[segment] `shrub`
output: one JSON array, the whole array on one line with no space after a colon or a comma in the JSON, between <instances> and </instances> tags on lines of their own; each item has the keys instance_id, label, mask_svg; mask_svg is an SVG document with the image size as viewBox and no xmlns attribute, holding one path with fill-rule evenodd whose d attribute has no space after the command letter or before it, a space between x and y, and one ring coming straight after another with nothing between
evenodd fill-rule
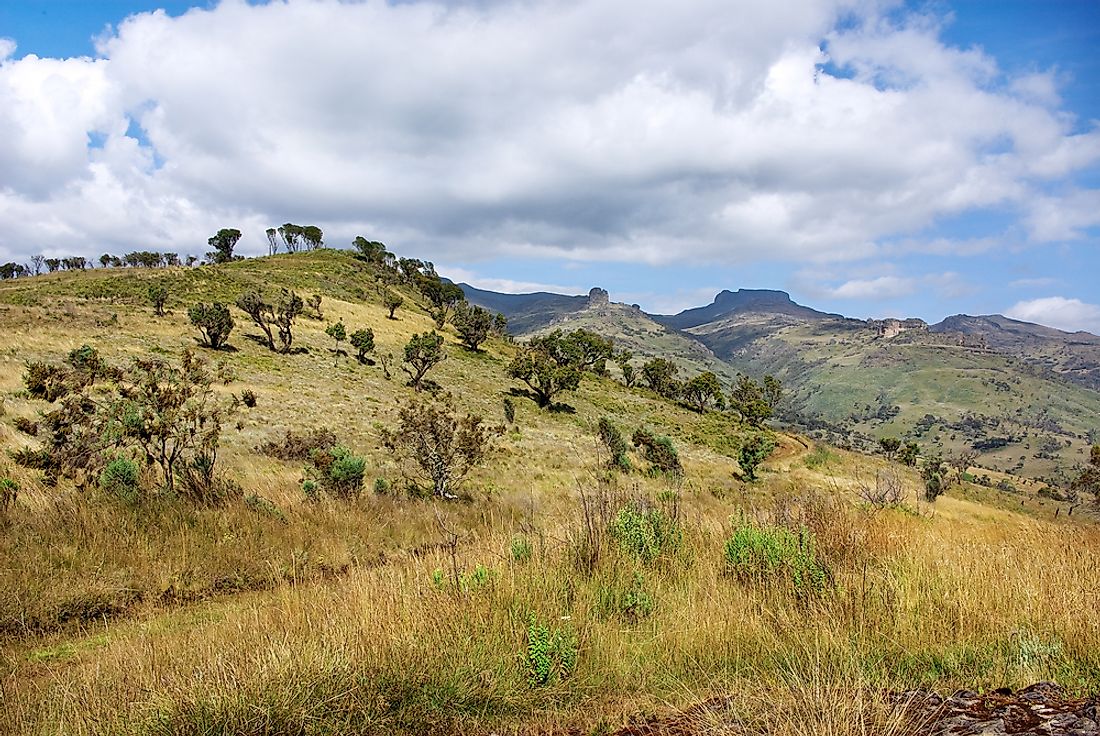
<instances>
[{"instance_id":1,"label":"shrub","mask_svg":"<svg viewBox=\"0 0 1100 736\"><path fill-rule=\"evenodd\" d=\"M612 520L608 528L611 538L617 541L622 549L645 563L652 562L663 553L671 552L679 547L681 540L681 532L677 519L660 509L639 504L633 504L621 508Z\"/></svg>"},{"instance_id":2,"label":"shrub","mask_svg":"<svg viewBox=\"0 0 1100 736\"><path fill-rule=\"evenodd\" d=\"M373 330L369 328L365 328L353 332L350 337L350 343L357 351L357 360L361 363L367 363L367 354L374 351L375 345L375 338Z\"/></svg>"},{"instance_id":3,"label":"shrub","mask_svg":"<svg viewBox=\"0 0 1100 736\"><path fill-rule=\"evenodd\" d=\"M247 408L254 408L257 404L257 395L250 389L244 389L241 393L241 401Z\"/></svg>"},{"instance_id":4,"label":"shrub","mask_svg":"<svg viewBox=\"0 0 1100 736\"><path fill-rule=\"evenodd\" d=\"M388 289L383 296L383 303L388 312L388 318L392 320L397 318L395 316L395 311L403 304L404 300L401 295Z\"/></svg>"},{"instance_id":5,"label":"shrub","mask_svg":"<svg viewBox=\"0 0 1100 736\"><path fill-rule=\"evenodd\" d=\"M628 455L629 447L619 430L611 422L608 418L604 417L598 421L598 435L601 443L608 454L607 467L620 470L625 472L631 470L631 463Z\"/></svg>"},{"instance_id":6,"label":"shrub","mask_svg":"<svg viewBox=\"0 0 1100 736\"><path fill-rule=\"evenodd\" d=\"M533 551L530 540L525 535L516 535L511 540L509 550L513 561L521 564L525 564L531 559Z\"/></svg>"},{"instance_id":7,"label":"shrub","mask_svg":"<svg viewBox=\"0 0 1100 736\"><path fill-rule=\"evenodd\" d=\"M310 457L313 464L309 471L319 487L334 497L345 500L357 497L361 490L366 470L366 460L345 447L338 445L326 450L315 450Z\"/></svg>"},{"instance_id":8,"label":"shrub","mask_svg":"<svg viewBox=\"0 0 1100 736\"><path fill-rule=\"evenodd\" d=\"M817 554L814 535L804 526L797 532L781 526L758 524L742 518L730 539L726 542L724 558L727 572L743 582L767 585L785 581L800 597L823 592L828 585L829 575L827 568Z\"/></svg>"},{"instance_id":9,"label":"shrub","mask_svg":"<svg viewBox=\"0 0 1100 736\"><path fill-rule=\"evenodd\" d=\"M647 589L645 578L640 571L635 571L628 585L616 583L601 587L597 594L597 609L602 616L619 618L631 623L635 623L651 615L655 607L653 596Z\"/></svg>"},{"instance_id":10,"label":"shrub","mask_svg":"<svg viewBox=\"0 0 1100 736\"><path fill-rule=\"evenodd\" d=\"M427 482L436 496L443 498L452 498L472 468L482 463L492 448L492 438L503 433L503 427L487 427L480 416L467 414L461 417L455 412L452 398L447 394L438 399L408 403L400 408L396 430L383 430L382 437L384 446L395 451L406 460L406 477L415 482Z\"/></svg>"},{"instance_id":11,"label":"shrub","mask_svg":"<svg viewBox=\"0 0 1100 736\"><path fill-rule=\"evenodd\" d=\"M5 477L0 479L0 512L6 512L16 502L20 488L18 484L10 478Z\"/></svg>"},{"instance_id":12,"label":"shrub","mask_svg":"<svg viewBox=\"0 0 1100 736\"><path fill-rule=\"evenodd\" d=\"M347 339L347 332L342 320L341 320L326 327L325 332L328 336L333 338L336 344L334 352L334 366L338 364L338 359L341 352L340 344Z\"/></svg>"},{"instance_id":13,"label":"shrub","mask_svg":"<svg viewBox=\"0 0 1100 736\"><path fill-rule=\"evenodd\" d=\"M443 348L443 337L433 331L429 333L414 334L404 349L404 361L403 370L410 376L409 385L418 391L422 386L423 380L427 372L446 358Z\"/></svg>"},{"instance_id":14,"label":"shrub","mask_svg":"<svg viewBox=\"0 0 1100 736\"><path fill-rule=\"evenodd\" d=\"M19 431L30 436L37 436L39 429L38 423L26 417L15 417L14 424L15 428Z\"/></svg>"},{"instance_id":15,"label":"shrub","mask_svg":"<svg viewBox=\"0 0 1100 736\"><path fill-rule=\"evenodd\" d=\"M321 306L322 298L320 294L315 294L305 300L305 308L309 308L309 312L308 316L319 321L323 319L323 314Z\"/></svg>"},{"instance_id":16,"label":"shrub","mask_svg":"<svg viewBox=\"0 0 1100 736\"><path fill-rule=\"evenodd\" d=\"M281 510L271 501L263 497L256 494L249 494L244 497L245 506L251 510L262 515L267 516L283 523L287 523L287 519Z\"/></svg>"},{"instance_id":17,"label":"shrub","mask_svg":"<svg viewBox=\"0 0 1100 736\"><path fill-rule=\"evenodd\" d=\"M646 428L638 428L632 438L632 442L635 447L640 447L645 458L651 465L648 472L652 475L666 474L679 476L683 474L683 469L676 450L670 438L663 436L656 436Z\"/></svg>"},{"instance_id":18,"label":"shrub","mask_svg":"<svg viewBox=\"0 0 1100 736\"><path fill-rule=\"evenodd\" d=\"M331 451L338 443L338 437L330 430L322 428L299 433L287 429L282 440L270 440L257 447L256 451L262 454L285 460L309 460L315 451Z\"/></svg>"},{"instance_id":19,"label":"shrub","mask_svg":"<svg viewBox=\"0 0 1100 736\"><path fill-rule=\"evenodd\" d=\"M876 475L874 485L862 481L857 484L857 489L861 499L876 509L901 506L905 499L905 492L901 477L894 470L880 470Z\"/></svg>"},{"instance_id":20,"label":"shrub","mask_svg":"<svg viewBox=\"0 0 1100 736\"><path fill-rule=\"evenodd\" d=\"M261 292L249 292L241 295L237 301L238 308L245 312L264 333L265 343L270 350L285 353L291 352L293 341L292 329L294 321L302 312L304 307L302 299L294 292L283 288L277 303L267 302ZM276 349L273 333L273 328L277 329L280 341L280 347Z\"/></svg>"},{"instance_id":21,"label":"shrub","mask_svg":"<svg viewBox=\"0 0 1100 736\"><path fill-rule=\"evenodd\" d=\"M930 453L925 460L921 468L921 476L925 486L925 499L929 502L933 502L949 488L949 482L943 459L938 453Z\"/></svg>"},{"instance_id":22,"label":"shrub","mask_svg":"<svg viewBox=\"0 0 1100 736\"><path fill-rule=\"evenodd\" d=\"M69 372L64 366L35 361L26 362L23 380L28 393L33 398L42 399L52 403L66 395L73 389L69 381Z\"/></svg>"},{"instance_id":23,"label":"shrub","mask_svg":"<svg viewBox=\"0 0 1100 736\"><path fill-rule=\"evenodd\" d=\"M154 308L154 312L156 316L165 316L164 307L168 297L168 290L164 284L153 284L148 287L148 297L150 302Z\"/></svg>"},{"instance_id":24,"label":"shrub","mask_svg":"<svg viewBox=\"0 0 1100 736\"><path fill-rule=\"evenodd\" d=\"M200 342L207 347L217 350L226 344L235 324L228 307L220 302L214 302L210 304L199 302L188 310L188 314L191 324L199 329L201 334Z\"/></svg>"},{"instance_id":25,"label":"shrub","mask_svg":"<svg viewBox=\"0 0 1100 736\"><path fill-rule=\"evenodd\" d=\"M135 503L139 498L139 484L140 470L136 463L126 458L117 458L106 464L99 477L99 486L103 491L128 503Z\"/></svg>"},{"instance_id":26,"label":"shrub","mask_svg":"<svg viewBox=\"0 0 1100 736\"><path fill-rule=\"evenodd\" d=\"M563 681L571 675L575 667L577 656L577 643L575 635L568 629L548 626L532 616L527 628L526 666L528 684L533 687L542 687Z\"/></svg>"},{"instance_id":27,"label":"shrub","mask_svg":"<svg viewBox=\"0 0 1100 736\"><path fill-rule=\"evenodd\" d=\"M509 424L515 424L515 405L513 401L510 397L505 397L503 400L503 410L505 421Z\"/></svg>"},{"instance_id":28,"label":"shrub","mask_svg":"<svg viewBox=\"0 0 1100 736\"><path fill-rule=\"evenodd\" d=\"M383 495L388 494L391 490L389 482L385 478L379 477L374 480L373 489L376 494Z\"/></svg>"},{"instance_id":29,"label":"shrub","mask_svg":"<svg viewBox=\"0 0 1100 736\"><path fill-rule=\"evenodd\" d=\"M759 431L750 436L747 440L743 441L738 451L738 462L747 480L752 481L757 480L756 471L760 464L769 456L776 446L774 439L769 435Z\"/></svg>"}]
</instances>

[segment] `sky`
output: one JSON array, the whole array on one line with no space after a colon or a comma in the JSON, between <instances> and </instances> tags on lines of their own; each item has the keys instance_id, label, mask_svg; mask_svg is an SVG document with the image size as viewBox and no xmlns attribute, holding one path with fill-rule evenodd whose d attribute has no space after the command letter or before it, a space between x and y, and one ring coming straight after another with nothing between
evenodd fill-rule
<instances>
[{"instance_id":1,"label":"sky","mask_svg":"<svg viewBox=\"0 0 1100 736\"><path fill-rule=\"evenodd\" d=\"M243 230L239 254L266 254L265 228L288 222L320 225L332 247L347 247L356 234L383 241L398 255L432 260L442 274L490 290L582 293L599 284L616 299L664 314L707 303L722 289L775 288L812 307L857 317L915 316L933 322L953 313L1003 314L1068 330L1100 331L1100 18L1100 0L451 0L353 1L1 0L0 5L0 262L25 262L32 254L89 256L143 249L203 254L207 238L224 226Z\"/></svg>"}]
</instances>

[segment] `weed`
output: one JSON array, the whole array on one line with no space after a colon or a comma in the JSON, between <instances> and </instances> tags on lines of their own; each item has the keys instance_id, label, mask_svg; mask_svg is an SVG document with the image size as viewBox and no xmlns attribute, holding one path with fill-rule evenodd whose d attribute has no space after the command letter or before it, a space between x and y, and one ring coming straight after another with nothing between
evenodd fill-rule
<instances>
[{"instance_id":1,"label":"weed","mask_svg":"<svg viewBox=\"0 0 1100 736\"><path fill-rule=\"evenodd\" d=\"M768 584L778 581L786 581L800 597L824 592L830 578L827 569L816 553L814 535L803 526L798 532L780 526L761 524L742 518L725 546L725 564L727 572L742 581L758 584Z\"/></svg>"},{"instance_id":2,"label":"weed","mask_svg":"<svg viewBox=\"0 0 1100 736\"><path fill-rule=\"evenodd\" d=\"M576 636L567 628L559 628L542 623L532 614L527 629L526 665L528 684L533 687L541 687L559 683L567 679L574 669L577 658L577 645Z\"/></svg>"}]
</instances>

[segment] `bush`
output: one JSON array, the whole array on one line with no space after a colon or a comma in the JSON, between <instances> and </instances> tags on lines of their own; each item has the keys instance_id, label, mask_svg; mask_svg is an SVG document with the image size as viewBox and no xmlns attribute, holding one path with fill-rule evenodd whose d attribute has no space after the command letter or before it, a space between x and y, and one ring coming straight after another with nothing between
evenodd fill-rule
<instances>
[{"instance_id":1,"label":"bush","mask_svg":"<svg viewBox=\"0 0 1100 736\"><path fill-rule=\"evenodd\" d=\"M622 507L611 521L608 530L611 538L616 540L622 549L645 563L651 563L660 555L677 549L681 541L681 532L677 519L659 509L638 504Z\"/></svg>"},{"instance_id":2,"label":"bush","mask_svg":"<svg viewBox=\"0 0 1100 736\"><path fill-rule=\"evenodd\" d=\"M599 588L597 595L597 610L604 617L613 617L622 619L630 623L635 623L651 615L655 608L654 598L647 589L644 577L640 571L635 571L628 586L615 583Z\"/></svg>"},{"instance_id":3,"label":"bush","mask_svg":"<svg viewBox=\"0 0 1100 736\"><path fill-rule=\"evenodd\" d=\"M20 488L18 484L10 478L5 477L0 479L0 512L5 512L16 502Z\"/></svg>"},{"instance_id":4,"label":"bush","mask_svg":"<svg viewBox=\"0 0 1100 736\"><path fill-rule=\"evenodd\" d=\"M139 486L140 470L136 463L126 458L116 458L107 464L100 474L99 479L99 486L103 491L128 503L135 503L139 498L140 491Z\"/></svg>"},{"instance_id":5,"label":"bush","mask_svg":"<svg viewBox=\"0 0 1100 736\"><path fill-rule=\"evenodd\" d=\"M366 470L366 460L352 453L348 448L339 445L323 450L315 450L311 455L312 467L306 470L315 484L312 489L307 489L304 483L302 488L311 499L316 497L315 491L319 488L334 497L343 500L355 499L360 494Z\"/></svg>"},{"instance_id":6,"label":"bush","mask_svg":"<svg viewBox=\"0 0 1100 736\"><path fill-rule=\"evenodd\" d=\"M282 440L270 440L257 447L256 452L283 460L296 460L301 461L310 460L313 454L318 451L327 451L337 446L338 440L335 434L330 430L322 428L299 433L287 429Z\"/></svg>"},{"instance_id":7,"label":"bush","mask_svg":"<svg viewBox=\"0 0 1100 736\"><path fill-rule=\"evenodd\" d=\"M777 582L786 582L800 597L823 592L828 585L829 575L827 568L817 555L814 534L804 527L795 532L785 527L759 524L743 519L738 524L731 538L726 542L724 555L726 571L743 582L768 585Z\"/></svg>"},{"instance_id":8,"label":"bush","mask_svg":"<svg viewBox=\"0 0 1100 736\"><path fill-rule=\"evenodd\" d=\"M38 423L26 417L15 417L14 424L15 428L19 431L30 436L37 436L39 429Z\"/></svg>"},{"instance_id":9,"label":"bush","mask_svg":"<svg viewBox=\"0 0 1100 736\"><path fill-rule=\"evenodd\" d=\"M257 395L250 389L246 389L241 392L241 401L247 408L254 408L257 404Z\"/></svg>"},{"instance_id":10,"label":"bush","mask_svg":"<svg viewBox=\"0 0 1100 736\"><path fill-rule=\"evenodd\" d=\"M479 306L472 306L463 301L458 303L453 314L452 321L465 347L473 351L477 350L479 346L488 336L491 330L493 321L492 314L487 310Z\"/></svg>"},{"instance_id":11,"label":"bush","mask_svg":"<svg viewBox=\"0 0 1100 736\"><path fill-rule=\"evenodd\" d=\"M513 561L522 564L526 563L531 559L533 551L530 540L525 535L516 535L511 539L509 550Z\"/></svg>"},{"instance_id":12,"label":"bush","mask_svg":"<svg viewBox=\"0 0 1100 736\"><path fill-rule=\"evenodd\" d=\"M607 466L613 469L617 469L626 472L632 468L628 454L629 446L619 431L607 417L599 419L598 426L598 435L601 443L608 454Z\"/></svg>"},{"instance_id":13,"label":"bush","mask_svg":"<svg viewBox=\"0 0 1100 736\"><path fill-rule=\"evenodd\" d=\"M201 334L200 343L215 350L225 346L235 324L227 305L218 302L214 302L208 305L200 301L188 310L188 314L191 324L199 329Z\"/></svg>"},{"instance_id":14,"label":"bush","mask_svg":"<svg viewBox=\"0 0 1100 736\"><path fill-rule=\"evenodd\" d=\"M287 520L285 516L282 512L274 503L267 499L256 494L250 494L244 497L245 506L251 510L262 515L267 516L285 524Z\"/></svg>"},{"instance_id":15,"label":"bush","mask_svg":"<svg viewBox=\"0 0 1100 736\"><path fill-rule=\"evenodd\" d=\"M361 363L367 363L367 354L374 351L375 347L375 338L373 330L369 328L365 328L353 332L350 337L350 343L357 351L357 360Z\"/></svg>"},{"instance_id":16,"label":"bush","mask_svg":"<svg viewBox=\"0 0 1100 736\"><path fill-rule=\"evenodd\" d=\"M304 306L302 299L294 292L283 288L277 303L267 302L261 292L248 292L240 296L236 303L264 333L265 343L270 350L288 354L291 350L293 342L292 330L294 321L302 313ZM280 342L278 349L274 341L273 328L277 328Z\"/></svg>"},{"instance_id":17,"label":"bush","mask_svg":"<svg viewBox=\"0 0 1100 736\"><path fill-rule=\"evenodd\" d=\"M650 475L665 474L678 476L683 474L683 469L676 450L670 438L663 436L656 436L646 428L638 428L632 438L632 442L635 447L640 447L646 460L651 464L649 470Z\"/></svg>"},{"instance_id":18,"label":"bush","mask_svg":"<svg viewBox=\"0 0 1100 736\"><path fill-rule=\"evenodd\" d=\"M756 471L760 464L769 456L776 446L774 439L768 434L760 432L752 435L742 443L738 451L738 461L747 481L753 481L757 480Z\"/></svg>"},{"instance_id":19,"label":"bush","mask_svg":"<svg viewBox=\"0 0 1100 736\"><path fill-rule=\"evenodd\" d=\"M443 348L443 338L433 331L429 333L414 334L404 349L404 364L403 369L410 377L408 385L418 390L422 387L424 377L429 370L446 358Z\"/></svg>"},{"instance_id":20,"label":"bush","mask_svg":"<svg viewBox=\"0 0 1100 736\"><path fill-rule=\"evenodd\" d=\"M534 687L542 687L563 681L571 675L576 665L577 653L577 643L575 635L567 629L548 626L532 616L527 628L526 667L528 684Z\"/></svg>"},{"instance_id":21,"label":"bush","mask_svg":"<svg viewBox=\"0 0 1100 736\"><path fill-rule=\"evenodd\" d=\"M401 295L393 291L387 290L383 298L383 303L388 312L388 318L392 320L397 318L395 316L395 311L403 304L404 300Z\"/></svg>"},{"instance_id":22,"label":"bush","mask_svg":"<svg viewBox=\"0 0 1100 736\"><path fill-rule=\"evenodd\" d=\"M151 284L148 289L148 297L150 302L154 308L154 312L156 316L165 316L164 307L168 297L168 289L162 284Z\"/></svg>"},{"instance_id":23,"label":"bush","mask_svg":"<svg viewBox=\"0 0 1100 736\"><path fill-rule=\"evenodd\" d=\"M505 421L509 424L514 424L515 420L515 405L513 401L510 397L505 397L503 400L503 410Z\"/></svg>"},{"instance_id":24,"label":"bush","mask_svg":"<svg viewBox=\"0 0 1100 736\"><path fill-rule=\"evenodd\" d=\"M28 393L32 398L41 399L52 403L71 392L73 388L68 381L69 373L64 366L35 361L26 363L23 380Z\"/></svg>"}]
</instances>

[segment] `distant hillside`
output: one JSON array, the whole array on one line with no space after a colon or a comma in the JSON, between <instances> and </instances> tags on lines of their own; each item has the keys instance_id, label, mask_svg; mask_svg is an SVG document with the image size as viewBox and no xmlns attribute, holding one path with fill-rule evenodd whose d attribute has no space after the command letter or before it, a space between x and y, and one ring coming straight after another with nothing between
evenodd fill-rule
<instances>
[{"instance_id":1,"label":"distant hillside","mask_svg":"<svg viewBox=\"0 0 1100 736\"><path fill-rule=\"evenodd\" d=\"M654 315L654 319L672 328L684 330L728 317L735 314L749 312L788 316L808 320L834 318L840 316L827 314L795 303L786 292L774 290L740 289L736 292L725 290L719 293L710 305L685 310L676 315Z\"/></svg>"},{"instance_id":2,"label":"distant hillside","mask_svg":"<svg viewBox=\"0 0 1100 736\"><path fill-rule=\"evenodd\" d=\"M545 292L540 292L521 294L508 294L478 289L465 283L459 284L469 302L495 312L503 313L508 319L509 331L515 334L527 334L547 325L559 318L585 308L590 300L588 296L568 296Z\"/></svg>"}]
</instances>

